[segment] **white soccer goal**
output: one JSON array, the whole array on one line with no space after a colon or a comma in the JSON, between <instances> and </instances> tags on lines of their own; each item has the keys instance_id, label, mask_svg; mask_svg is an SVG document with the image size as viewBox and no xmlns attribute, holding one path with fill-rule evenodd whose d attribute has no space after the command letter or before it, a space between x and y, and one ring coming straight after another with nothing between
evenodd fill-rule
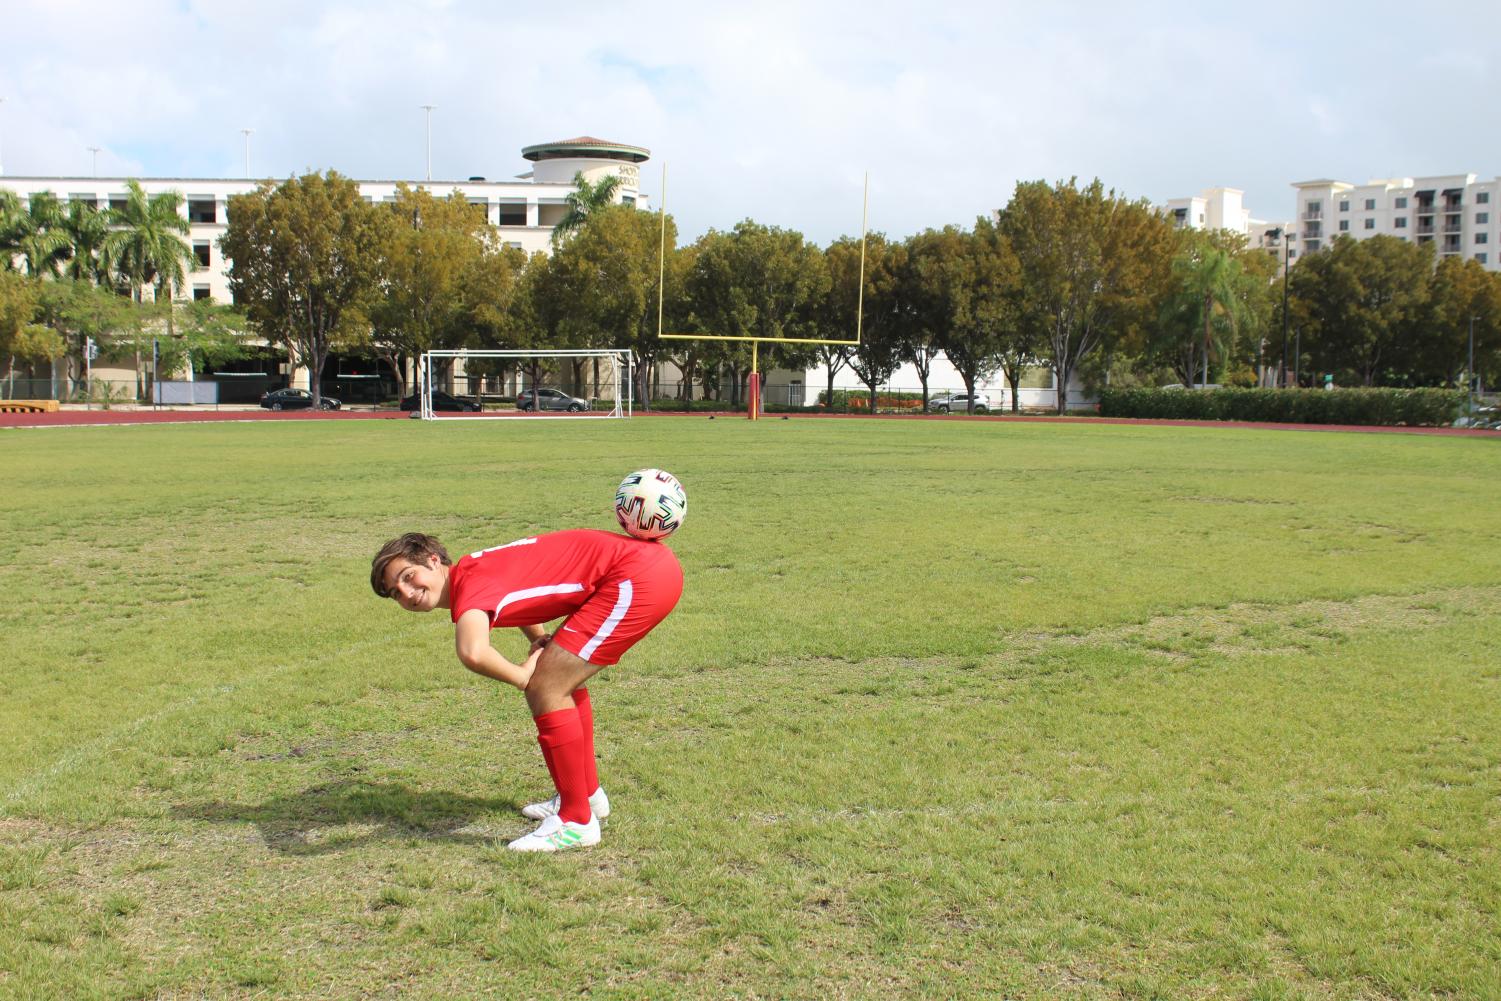
<instances>
[{"instance_id":1,"label":"white soccer goal","mask_svg":"<svg viewBox=\"0 0 1501 1001\"><path fill-rule=\"evenodd\" d=\"M486 350L459 349L429 351L420 356L417 372L419 387L419 412L422 419L431 420L447 417L473 418L500 415L493 411L450 413L436 411L433 406L433 369L435 360L452 359L456 360L505 359L515 362L549 361L574 362L581 360L599 361L602 365L598 398L588 398L589 408L581 413L566 406L550 409L545 399L538 399L542 404L525 413L505 412L506 417L544 417L564 415L578 417L614 418L631 417L633 409L632 353L626 349ZM540 387L527 387L523 392L540 391Z\"/></svg>"}]
</instances>

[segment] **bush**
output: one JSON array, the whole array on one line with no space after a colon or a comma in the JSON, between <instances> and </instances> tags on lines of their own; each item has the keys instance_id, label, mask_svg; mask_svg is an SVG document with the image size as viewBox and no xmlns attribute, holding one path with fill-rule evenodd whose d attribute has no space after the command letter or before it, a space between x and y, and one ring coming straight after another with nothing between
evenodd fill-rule
<instances>
[{"instance_id":1,"label":"bush","mask_svg":"<svg viewBox=\"0 0 1501 1001\"><path fill-rule=\"evenodd\" d=\"M1110 417L1393 426L1446 426L1453 423L1463 409L1466 394L1457 390L1361 388L1328 390L1308 389L1227 388L1214 390L1161 389L1146 388L1128 389L1108 388L1101 393L1100 415Z\"/></svg>"}]
</instances>

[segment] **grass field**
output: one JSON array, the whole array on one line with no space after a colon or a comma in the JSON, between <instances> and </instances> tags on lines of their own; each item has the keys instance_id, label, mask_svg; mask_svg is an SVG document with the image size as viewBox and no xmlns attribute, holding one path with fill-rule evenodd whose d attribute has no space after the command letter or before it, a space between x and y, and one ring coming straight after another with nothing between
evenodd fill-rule
<instances>
[{"instance_id":1,"label":"grass field","mask_svg":"<svg viewBox=\"0 0 1501 1001\"><path fill-rule=\"evenodd\" d=\"M1501 456L1495 442L1413 436L992 423L676 420L562 423L317 422L0 432L6 486L0 501L9 600L0 607L0 998L655 997L1501 998ZM369 593L369 557L384 539L414 527L439 534L456 554L551 528L612 525L609 503L622 473L647 464L670 468L689 488L690 518L673 542L688 575L684 602L656 633L593 683L602 778L614 806L599 848L555 857L510 855L503 842L529 828L515 807L550 791L521 697L460 667L443 613L414 617Z\"/></svg>"}]
</instances>

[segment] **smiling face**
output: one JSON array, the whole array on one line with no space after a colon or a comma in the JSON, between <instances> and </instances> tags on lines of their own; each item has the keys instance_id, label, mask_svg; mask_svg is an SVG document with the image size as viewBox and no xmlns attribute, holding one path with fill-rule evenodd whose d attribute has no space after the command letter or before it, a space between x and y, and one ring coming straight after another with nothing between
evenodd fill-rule
<instances>
[{"instance_id":1,"label":"smiling face","mask_svg":"<svg viewBox=\"0 0 1501 1001\"><path fill-rule=\"evenodd\" d=\"M448 576L449 567L444 565L437 555L429 555L424 562L413 562L404 558L393 559L384 569L383 582L386 591L401 607L414 612L426 612L438 607L446 607Z\"/></svg>"}]
</instances>

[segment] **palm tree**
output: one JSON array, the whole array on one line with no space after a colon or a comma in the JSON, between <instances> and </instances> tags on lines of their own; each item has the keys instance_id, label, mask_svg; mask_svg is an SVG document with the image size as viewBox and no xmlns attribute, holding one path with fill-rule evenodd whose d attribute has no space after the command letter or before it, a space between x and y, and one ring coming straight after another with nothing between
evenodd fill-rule
<instances>
[{"instance_id":1,"label":"palm tree","mask_svg":"<svg viewBox=\"0 0 1501 1001\"><path fill-rule=\"evenodd\" d=\"M577 172L574 178L575 190L567 195L565 201L567 209L563 218L553 230L552 241L557 244L582 226L590 215L611 205L621 184L621 178L614 174L609 174L592 183L585 178L582 172Z\"/></svg>"},{"instance_id":2,"label":"palm tree","mask_svg":"<svg viewBox=\"0 0 1501 1001\"><path fill-rule=\"evenodd\" d=\"M109 217L87 202L75 201L69 203L67 216L62 222L71 246L71 255L66 270L68 277L98 284L105 278L107 271L103 258L104 246L110 230Z\"/></svg>"},{"instance_id":3,"label":"palm tree","mask_svg":"<svg viewBox=\"0 0 1501 1001\"><path fill-rule=\"evenodd\" d=\"M19 196L9 190L0 190L0 271L15 271L15 255L19 253L20 247L19 240L24 227L22 220L26 213L22 207Z\"/></svg>"},{"instance_id":4,"label":"palm tree","mask_svg":"<svg viewBox=\"0 0 1501 1001\"><path fill-rule=\"evenodd\" d=\"M61 205L56 196L50 192L39 192L31 195L26 210L7 215L5 241L24 261L28 275L35 277L42 275L58 276L60 265L70 252L71 244L64 226L64 216Z\"/></svg>"},{"instance_id":5,"label":"palm tree","mask_svg":"<svg viewBox=\"0 0 1501 1001\"><path fill-rule=\"evenodd\" d=\"M183 238L190 232L189 222L179 211L183 196L175 190L148 196L135 179L127 181L128 193L123 207L111 210L108 221L113 225L102 245L102 258L130 288L135 301L142 302L144 286L154 284L156 300L167 300L167 335L173 334L173 320L170 305L174 293L184 280L193 250ZM138 397L141 389L141 365L139 349L136 354Z\"/></svg>"},{"instance_id":6,"label":"palm tree","mask_svg":"<svg viewBox=\"0 0 1501 1001\"><path fill-rule=\"evenodd\" d=\"M1233 333L1246 319L1246 309L1241 295L1242 269L1234 255L1202 239L1174 263L1177 291L1169 304L1169 311L1184 321L1191 321L1195 333L1182 345L1181 364L1176 366L1186 385L1192 385L1195 368L1201 368L1201 385L1209 385L1209 356L1217 350L1220 357L1227 355L1227 346L1223 338L1215 338L1216 331Z\"/></svg>"}]
</instances>

